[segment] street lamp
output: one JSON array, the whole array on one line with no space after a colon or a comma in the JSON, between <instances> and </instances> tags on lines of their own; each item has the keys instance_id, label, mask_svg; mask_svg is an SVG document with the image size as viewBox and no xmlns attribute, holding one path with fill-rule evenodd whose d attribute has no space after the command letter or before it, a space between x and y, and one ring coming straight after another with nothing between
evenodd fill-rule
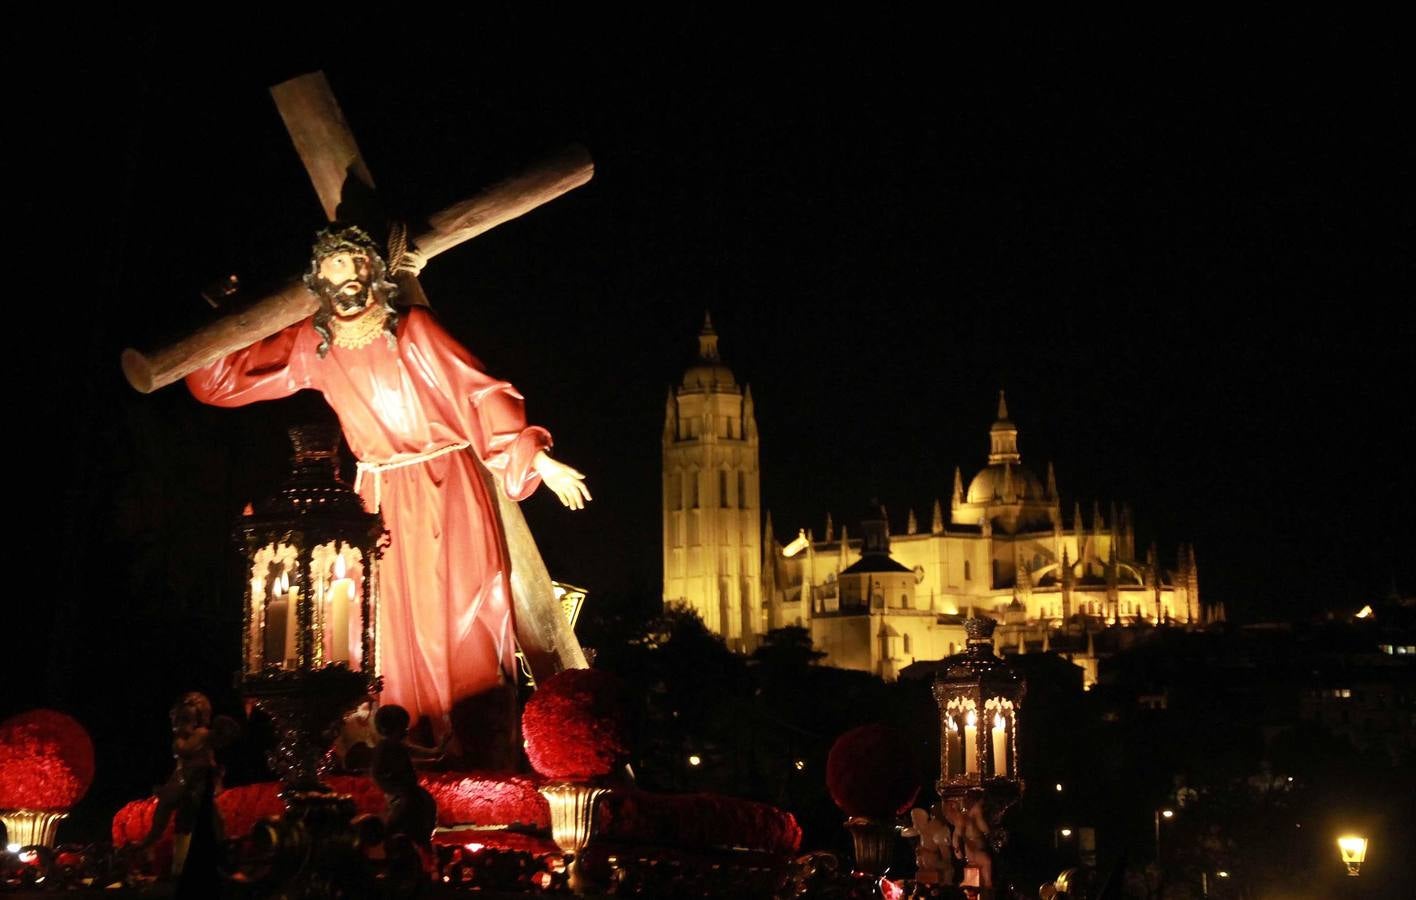
<instances>
[{"instance_id":1,"label":"street lamp","mask_svg":"<svg viewBox=\"0 0 1416 900\"><path fill-rule=\"evenodd\" d=\"M1155 810L1154 817L1154 827L1156 856L1156 860L1159 861L1161 852L1160 831L1161 823L1162 819L1169 821L1175 815L1174 811L1168 808L1163 808Z\"/></svg>"},{"instance_id":2,"label":"street lamp","mask_svg":"<svg viewBox=\"0 0 1416 900\"><path fill-rule=\"evenodd\" d=\"M1346 835L1338 838L1337 842L1343 862L1347 865L1349 876L1358 876L1360 867L1365 858L1369 841L1364 837L1353 835Z\"/></svg>"}]
</instances>

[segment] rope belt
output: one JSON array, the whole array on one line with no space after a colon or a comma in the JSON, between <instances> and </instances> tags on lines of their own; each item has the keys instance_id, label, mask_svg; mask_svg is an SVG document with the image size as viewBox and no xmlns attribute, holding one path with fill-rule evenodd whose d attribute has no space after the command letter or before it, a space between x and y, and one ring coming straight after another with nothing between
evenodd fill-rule
<instances>
[{"instance_id":1,"label":"rope belt","mask_svg":"<svg viewBox=\"0 0 1416 900\"><path fill-rule=\"evenodd\" d=\"M354 488L356 493L360 492L365 473L371 473L374 493L373 512L378 513L381 509L381 488L383 472L426 462L471 447L471 442L465 441L384 462L357 461Z\"/></svg>"}]
</instances>

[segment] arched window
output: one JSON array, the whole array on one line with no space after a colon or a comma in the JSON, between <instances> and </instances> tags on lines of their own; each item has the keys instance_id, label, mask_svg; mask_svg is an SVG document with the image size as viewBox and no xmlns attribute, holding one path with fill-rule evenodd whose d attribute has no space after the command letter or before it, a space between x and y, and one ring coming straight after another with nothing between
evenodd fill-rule
<instances>
[{"instance_id":1,"label":"arched window","mask_svg":"<svg viewBox=\"0 0 1416 900\"><path fill-rule=\"evenodd\" d=\"M907 633L902 636L903 653L906 655L912 655L912 644L910 635Z\"/></svg>"},{"instance_id":2,"label":"arched window","mask_svg":"<svg viewBox=\"0 0 1416 900\"><path fill-rule=\"evenodd\" d=\"M727 471L719 469L718 477L720 500L720 508L728 508L729 504L728 499L728 492Z\"/></svg>"},{"instance_id":3,"label":"arched window","mask_svg":"<svg viewBox=\"0 0 1416 900\"><path fill-rule=\"evenodd\" d=\"M971 580L971 568L970 561L964 559L963 564L963 574L964 580L968 581Z\"/></svg>"},{"instance_id":4,"label":"arched window","mask_svg":"<svg viewBox=\"0 0 1416 900\"><path fill-rule=\"evenodd\" d=\"M699 473L696 471L690 474L692 488L691 493L691 508L698 509L700 505L699 483L700 479Z\"/></svg>"},{"instance_id":5,"label":"arched window","mask_svg":"<svg viewBox=\"0 0 1416 900\"><path fill-rule=\"evenodd\" d=\"M737 476L737 489L738 505L740 509L744 509L748 508L748 499L746 489L745 473L739 469Z\"/></svg>"}]
</instances>

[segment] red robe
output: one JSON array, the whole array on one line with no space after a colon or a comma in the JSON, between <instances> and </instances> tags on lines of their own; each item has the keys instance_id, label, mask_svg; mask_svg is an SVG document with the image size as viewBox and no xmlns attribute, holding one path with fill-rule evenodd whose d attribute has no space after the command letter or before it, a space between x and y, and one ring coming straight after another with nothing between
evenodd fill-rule
<instances>
[{"instance_id":1,"label":"red robe","mask_svg":"<svg viewBox=\"0 0 1416 900\"><path fill-rule=\"evenodd\" d=\"M470 452L474 450L513 499L523 500L541 483L531 464L536 453L552 445L547 430L526 424L522 396L509 384L486 375L475 358L438 325L430 311L416 307L401 311L396 349L382 336L357 351L332 344L322 360L315 351L320 339L308 319L187 376L187 385L198 400L223 407L285 397L305 388L319 390L336 413L349 446L360 461L384 463L467 441L472 447L399 468L363 478L361 494L370 509L378 487L382 514L393 539L380 566L380 657L384 685L381 702L402 704L415 719L430 715L439 734L455 704L498 684L500 669L513 672L514 640L508 571L494 496L490 496Z\"/></svg>"}]
</instances>

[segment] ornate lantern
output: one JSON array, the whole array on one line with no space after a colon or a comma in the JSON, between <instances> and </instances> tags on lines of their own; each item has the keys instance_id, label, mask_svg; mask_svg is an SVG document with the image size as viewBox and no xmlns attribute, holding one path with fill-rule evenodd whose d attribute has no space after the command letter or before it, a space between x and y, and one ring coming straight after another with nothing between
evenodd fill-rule
<instances>
[{"instance_id":1,"label":"ornate lantern","mask_svg":"<svg viewBox=\"0 0 1416 900\"><path fill-rule=\"evenodd\" d=\"M1337 839L1338 845L1342 859L1347 867L1349 876L1359 876L1361 866L1367 853L1368 841L1365 837L1354 835L1345 835Z\"/></svg>"},{"instance_id":2,"label":"ornate lantern","mask_svg":"<svg viewBox=\"0 0 1416 900\"><path fill-rule=\"evenodd\" d=\"M937 784L943 815L960 834L966 857L965 883L988 888L993 884L991 855L1001 847L1006 837L998 826L1006 809L1020 797L1023 788L1017 749L1017 726L1026 687L1016 671L993 653L992 634L997 623L988 617L971 617L964 622L967 640L965 651L944 659L933 686L940 719L940 776Z\"/></svg>"},{"instance_id":3,"label":"ornate lantern","mask_svg":"<svg viewBox=\"0 0 1416 900\"><path fill-rule=\"evenodd\" d=\"M338 471L338 430L331 426L299 426L289 431L294 448L293 472L276 495L253 505L234 530L247 560L241 683L244 694L270 713L282 735L272 761L289 790L319 791L318 764L336 734L344 715L378 686L377 603L378 564L384 532L380 516L366 512L358 495L341 480Z\"/></svg>"},{"instance_id":4,"label":"ornate lantern","mask_svg":"<svg viewBox=\"0 0 1416 900\"><path fill-rule=\"evenodd\" d=\"M997 622L987 617L965 620L967 643L965 651L945 659L932 689L939 708L941 733L940 796L950 796L997 787L1016 796L1021 793L1016 737L1017 717L1021 707L1026 687L1016 672L993 652L992 634Z\"/></svg>"}]
</instances>

